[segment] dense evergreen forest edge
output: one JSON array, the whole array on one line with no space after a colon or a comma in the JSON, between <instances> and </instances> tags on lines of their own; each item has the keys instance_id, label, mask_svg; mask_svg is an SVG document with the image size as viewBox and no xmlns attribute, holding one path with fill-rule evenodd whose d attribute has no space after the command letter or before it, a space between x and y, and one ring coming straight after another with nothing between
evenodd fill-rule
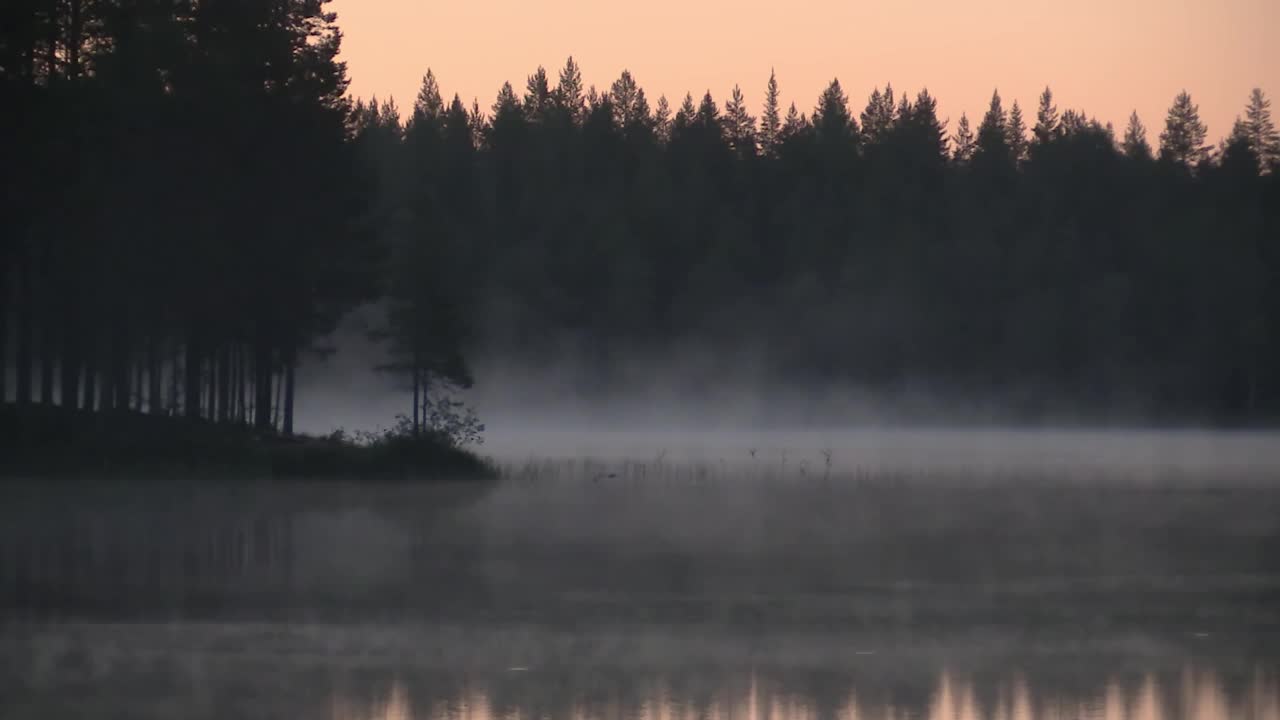
<instances>
[{"instance_id":1,"label":"dense evergreen forest edge","mask_svg":"<svg viewBox=\"0 0 1280 720\"><path fill-rule=\"evenodd\" d=\"M350 97L337 20L321 0L13 0L0 9L0 77L4 197L0 284L0 396L12 429L127 411L140 428L148 415L252 430L252 438L293 436L297 367L334 351L329 338L351 310L375 303L382 319L372 331L390 359L375 368L401 379L407 400L401 432L458 450L483 428L452 395L472 385L471 358L535 367L572 357L582 393L612 387L637 349L658 358L695 343L785 382L885 391L924 387L966 396L1014 397L1021 417L1034 418L1063 399L1103 415L1117 407L1151 422L1268 423L1280 417L1280 144L1265 93L1255 89L1229 135L1214 147L1189 93L1175 97L1153 148L1136 112L1121 132L1078 109L1060 109L1047 87L1033 116L995 94L982 118L941 119L931 94L876 88L859 114L835 79L808 112L781 104L778 78L767 78L765 103L756 118L735 86L722 106L711 94L652 102L628 71L606 89L587 88L572 57L554 78L538 67L520 92L506 83L489 109L445 95L429 70L411 109Z\"/></svg>"}]
</instances>

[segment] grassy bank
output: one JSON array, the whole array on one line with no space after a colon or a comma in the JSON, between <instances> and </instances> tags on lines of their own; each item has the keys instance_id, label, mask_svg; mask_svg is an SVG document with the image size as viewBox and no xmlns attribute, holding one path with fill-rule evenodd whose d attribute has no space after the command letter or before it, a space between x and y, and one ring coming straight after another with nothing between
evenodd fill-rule
<instances>
[{"instance_id":1,"label":"grassy bank","mask_svg":"<svg viewBox=\"0 0 1280 720\"><path fill-rule=\"evenodd\" d=\"M340 433L325 437L298 435L288 437L233 424L218 424L205 420L150 415L129 411L94 413L37 405L23 407L7 404L0 407L0 477L111 475L153 475L179 472L213 476L268 478L335 478L421 480L482 479L496 475L483 459L437 435L390 432L355 439Z\"/></svg>"}]
</instances>

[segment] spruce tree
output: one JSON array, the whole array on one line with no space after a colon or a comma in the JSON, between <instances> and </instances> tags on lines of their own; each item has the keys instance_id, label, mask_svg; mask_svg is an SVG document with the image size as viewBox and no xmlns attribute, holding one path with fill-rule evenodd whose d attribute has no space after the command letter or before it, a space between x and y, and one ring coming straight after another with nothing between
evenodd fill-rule
<instances>
[{"instance_id":1,"label":"spruce tree","mask_svg":"<svg viewBox=\"0 0 1280 720\"><path fill-rule=\"evenodd\" d=\"M1177 96L1167 115L1166 126L1160 137L1160 159L1194 170L1207 156L1209 148L1205 145L1207 129L1199 117L1198 108L1192 101L1191 96L1185 91L1181 91Z\"/></svg>"},{"instance_id":2,"label":"spruce tree","mask_svg":"<svg viewBox=\"0 0 1280 720\"><path fill-rule=\"evenodd\" d=\"M424 119L430 121L437 121L441 119L444 113L445 109L436 79L432 70L428 68L414 104L412 123Z\"/></svg>"},{"instance_id":3,"label":"spruce tree","mask_svg":"<svg viewBox=\"0 0 1280 720\"><path fill-rule=\"evenodd\" d=\"M893 122L891 124L891 129L901 122L908 120L912 112L913 105L905 92L900 97L894 116Z\"/></svg>"},{"instance_id":4,"label":"spruce tree","mask_svg":"<svg viewBox=\"0 0 1280 720\"><path fill-rule=\"evenodd\" d=\"M875 88L869 97L867 105L861 115L862 130L867 143L874 144L883 142L887 137L894 124L895 107L893 90L891 85L887 85L884 93L880 92L879 88Z\"/></svg>"},{"instance_id":5,"label":"spruce tree","mask_svg":"<svg viewBox=\"0 0 1280 720\"><path fill-rule=\"evenodd\" d=\"M454 148L465 147L469 150L475 147L474 125L473 114L466 109L458 94L455 94L444 116L443 131L447 145Z\"/></svg>"},{"instance_id":6,"label":"spruce tree","mask_svg":"<svg viewBox=\"0 0 1280 720\"><path fill-rule=\"evenodd\" d=\"M513 87L510 82L505 82L500 89L496 99L491 109L492 115L495 121L501 117L510 117L520 113L522 108L521 102L515 94Z\"/></svg>"},{"instance_id":7,"label":"spruce tree","mask_svg":"<svg viewBox=\"0 0 1280 720\"><path fill-rule=\"evenodd\" d=\"M529 120L536 122L542 122L546 120L553 107L553 95L545 69L540 65L534 73L528 77L526 84L526 91L523 100L523 105L526 116Z\"/></svg>"},{"instance_id":8,"label":"spruce tree","mask_svg":"<svg viewBox=\"0 0 1280 720\"><path fill-rule=\"evenodd\" d=\"M472 132L473 144L477 147L481 146L488 128L489 122L479 105L478 98L473 98L473 102L468 114L470 127Z\"/></svg>"},{"instance_id":9,"label":"spruce tree","mask_svg":"<svg viewBox=\"0 0 1280 720\"><path fill-rule=\"evenodd\" d=\"M611 86L609 92L613 115L613 121L618 128L628 128L636 124L650 121L650 111L642 89L638 85L631 73L624 69L619 77Z\"/></svg>"},{"instance_id":10,"label":"spruce tree","mask_svg":"<svg viewBox=\"0 0 1280 720\"><path fill-rule=\"evenodd\" d=\"M997 89L993 94L988 110L978 128L974 158L990 162L1006 163L1014 160L1008 138L1008 118L1002 106L1002 101Z\"/></svg>"},{"instance_id":11,"label":"spruce tree","mask_svg":"<svg viewBox=\"0 0 1280 720\"><path fill-rule=\"evenodd\" d=\"M1038 145L1045 145L1058 135L1060 129L1058 112L1057 108L1053 103L1053 95L1051 89L1047 86L1040 96L1037 114L1037 120L1032 132L1034 141Z\"/></svg>"},{"instance_id":12,"label":"spruce tree","mask_svg":"<svg viewBox=\"0 0 1280 720\"><path fill-rule=\"evenodd\" d=\"M779 107L779 89L775 74L772 70L767 86L765 100L758 134L760 147L763 154L769 156L775 153L781 130L781 117Z\"/></svg>"},{"instance_id":13,"label":"spruce tree","mask_svg":"<svg viewBox=\"0 0 1280 720\"><path fill-rule=\"evenodd\" d=\"M825 143L848 143L856 146L859 132L857 121L853 117L848 107L848 101L838 79L833 79L823 92L813 112L812 123L819 140Z\"/></svg>"},{"instance_id":14,"label":"spruce tree","mask_svg":"<svg viewBox=\"0 0 1280 720\"><path fill-rule=\"evenodd\" d=\"M1280 163L1280 135L1277 131L1271 116L1270 109L1271 102L1259 88L1254 88L1251 93L1244 121L1244 132L1253 151L1257 156L1263 172L1268 173Z\"/></svg>"},{"instance_id":15,"label":"spruce tree","mask_svg":"<svg viewBox=\"0 0 1280 720\"><path fill-rule=\"evenodd\" d=\"M744 97L739 86L735 85L731 93L730 101L726 104L723 121L725 129L725 135L732 149L741 157L750 157L756 155L755 119L748 113Z\"/></svg>"},{"instance_id":16,"label":"spruce tree","mask_svg":"<svg viewBox=\"0 0 1280 720\"><path fill-rule=\"evenodd\" d=\"M1248 123L1237 115L1230 135L1220 143L1218 156L1219 166L1228 178L1248 180L1257 177L1262 167L1261 160L1255 150Z\"/></svg>"},{"instance_id":17,"label":"spruce tree","mask_svg":"<svg viewBox=\"0 0 1280 720\"><path fill-rule=\"evenodd\" d=\"M558 85L554 93L554 100L557 106L572 124L581 122L584 103L583 83L580 69L571 55L567 60L564 68L560 71Z\"/></svg>"},{"instance_id":18,"label":"spruce tree","mask_svg":"<svg viewBox=\"0 0 1280 720\"><path fill-rule=\"evenodd\" d=\"M721 122L721 113L709 90L704 94L694 117L694 124L700 128L713 131L718 137L722 131Z\"/></svg>"},{"instance_id":19,"label":"spruce tree","mask_svg":"<svg viewBox=\"0 0 1280 720\"><path fill-rule=\"evenodd\" d=\"M690 127L694 122L697 112L691 93L686 93L681 105L674 118L673 123L673 131L682 131Z\"/></svg>"},{"instance_id":20,"label":"spruce tree","mask_svg":"<svg viewBox=\"0 0 1280 720\"><path fill-rule=\"evenodd\" d=\"M962 164L968 163L972 158L976 149L976 140L971 128L967 115L962 113L957 125L957 130L952 140L952 144L954 148L953 155L955 162Z\"/></svg>"},{"instance_id":21,"label":"spruce tree","mask_svg":"<svg viewBox=\"0 0 1280 720\"><path fill-rule=\"evenodd\" d=\"M916 99L909 112L909 117L902 122L913 132L912 140L920 143L922 148L927 148L929 156L933 159L944 162L948 157L948 139L946 131L946 122L939 119L937 115L937 102L926 89L922 89L917 95Z\"/></svg>"},{"instance_id":22,"label":"spruce tree","mask_svg":"<svg viewBox=\"0 0 1280 720\"><path fill-rule=\"evenodd\" d=\"M871 94L868 98L867 104L861 115L862 128L869 143L875 140L879 127L876 117L882 102L882 96L879 87L875 86Z\"/></svg>"},{"instance_id":23,"label":"spruce tree","mask_svg":"<svg viewBox=\"0 0 1280 720\"><path fill-rule=\"evenodd\" d=\"M1121 148L1124 155L1132 160L1149 161L1154 157L1147 136L1147 130L1135 110L1131 114L1124 135Z\"/></svg>"},{"instance_id":24,"label":"spruce tree","mask_svg":"<svg viewBox=\"0 0 1280 720\"><path fill-rule=\"evenodd\" d=\"M670 138L672 115L670 106L665 94L659 97L654 114L653 121L655 134L660 142L667 142Z\"/></svg>"},{"instance_id":25,"label":"spruce tree","mask_svg":"<svg viewBox=\"0 0 1280 720\"><path fill-rule=\"evenodd\" d=\"M1023 161L1026 157L1028 146L1026 135L1026 128L1018 101L1015 99L1009 114L1006 130L1007 143L1013 158L1017 162Z\"/></svg>"},{"instance_id":26,"label":"spruce tree","mask_svg":"<svg viewBox=\"0 0 1280 720\"><path fill-rule=\"evenodd\" d=\"M1090 129L1091 124L1085 112L1069 109L1063 112L1059 128L1060 135L1065 136L1072 136L1077 135Z\"/></svg>"},{"instance_id":27,"label":"spruce tree","mask_svg":"<svg viewBox=\"0 0 1280 720\"><path fill-rule=\"evenodd\" d=\"M811 125L805 116L799 112L793 101L790 105L779 136L779 144L787 140L794 138L809 129Z\"/></svg>"}]
</instances>

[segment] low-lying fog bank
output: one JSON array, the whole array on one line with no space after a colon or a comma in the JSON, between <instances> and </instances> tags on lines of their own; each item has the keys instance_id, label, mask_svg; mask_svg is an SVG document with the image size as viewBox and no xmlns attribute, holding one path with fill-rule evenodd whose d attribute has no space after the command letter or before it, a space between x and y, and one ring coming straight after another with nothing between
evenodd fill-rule
<instances>
[{"instance_id":1,"label":"low-lying fog bank","mask_svg":"<svg viewBox=\"0 0 1280 720\"><path fill-rule=\"evenodd\" d=\"M718 431L571 429L499 426L490 430L483 451L503 463L516 466L539 461L594 461L605 474L623 472L627 466L708 465L717 472L810 476L895 472L940 474L1045 473L1083 476L1092 472L1147 480L1173 475L1197 475L1206 479L1280 481L1280 433L1259 431L1165 431L869 428L754 431Z\"/></svg>"}]
</instances>

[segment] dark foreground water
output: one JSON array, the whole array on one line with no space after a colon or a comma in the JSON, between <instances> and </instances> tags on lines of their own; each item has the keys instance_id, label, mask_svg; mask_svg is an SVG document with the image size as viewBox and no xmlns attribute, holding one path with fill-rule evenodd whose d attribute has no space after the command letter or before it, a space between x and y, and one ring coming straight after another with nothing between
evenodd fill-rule
<instances>
[{"instance_id":1,"label":"dark foreground water","mask_svg":"<svg viewBox=\"0 0 1280 720\"><path fill-rule=\"evenodd\" d=\"M10 483L0 486L0 718L931 718L1280 719L1280 487L1270 438L1149 437L1144 443L1023 441L952 437L804 442L791 436L780 449L749 439L691 456L675 447L611 447L591 460L508 450L506 480L491 486L199 485L179 479L131 483Z\"/></svg>"}]
</instances>

